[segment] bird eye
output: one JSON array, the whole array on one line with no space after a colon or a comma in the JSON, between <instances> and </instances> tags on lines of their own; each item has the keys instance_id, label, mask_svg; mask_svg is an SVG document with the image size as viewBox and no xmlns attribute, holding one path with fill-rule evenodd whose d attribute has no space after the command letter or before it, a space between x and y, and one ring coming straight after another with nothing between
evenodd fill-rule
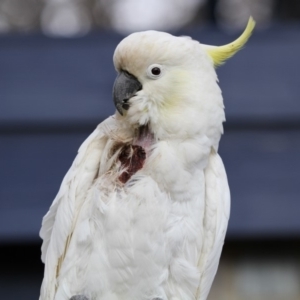
<instances>
[{"instance_id":1,"label":"bird eye","mask_svg":"<svg viewBox=\"0 0 300 300\"><path fill-rule=\"evenodd\" d=\"M156 76L160 75L161 71L160 68L156 67L155 67L151 69L151 73Z\"/></svg>"},{"instance_id":2,"label":"bird eye","mask_svg":"<svg viewBox=\"0 0 300 300\"><path fill-rule=\"evenodd\" d=\"M161 77L163 72L163 66L162 66L158 64L153 64L148 67L147 73L148 77L150 77L152 79L157 79Z\"/></svg>"}]
</instances>

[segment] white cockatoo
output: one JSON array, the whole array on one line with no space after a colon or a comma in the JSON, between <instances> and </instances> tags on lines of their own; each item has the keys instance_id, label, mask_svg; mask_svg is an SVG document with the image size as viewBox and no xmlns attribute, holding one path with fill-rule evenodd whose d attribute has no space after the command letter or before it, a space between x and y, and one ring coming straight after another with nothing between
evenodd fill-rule
<instances>
[{"instance_id":1,"label":"white cockatoo","mask_svg":"<svg viewBox=\"0 0 300 300\"><path fill-rule=\"evenodd\" d=\"M225 170L222 161L217 152L225 118L221 91L217 83L215 68L238 51L247 41L254 27L254 22L251 17L244 32L235 42L220 47L204 45L187 37L177 37L163 32L151 31L133 33L120 42L114 53L114 64L118 73L113 90L114 102L117 110L115 114L102 122L80 147L78 154L63 181L59 191L49 211L44 218L40 234L43 240L42 251L42 260L45 264L45 271L39 300L168 300L206 300L217 269L229 218L230 196Z\"/></svg>"}]
</instances>

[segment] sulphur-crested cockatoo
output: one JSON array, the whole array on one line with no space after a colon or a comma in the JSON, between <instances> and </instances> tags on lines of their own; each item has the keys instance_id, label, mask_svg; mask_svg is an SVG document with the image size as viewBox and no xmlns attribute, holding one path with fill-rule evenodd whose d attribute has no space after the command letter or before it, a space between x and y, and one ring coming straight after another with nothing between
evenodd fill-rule
<instances>
[{"instance_id":1,"label":"sulphur-crested cockatoo","mask_svg":"<svg viewBox=\"0 0 300 300\"><path fill-rule=\"evenodd\" d=\"M131 34L119 43L114 54L114 64L118 73L113 90L113 99L117 110L115 114L102 122L80 147L78 154L62 183L59 192L44 219L40 233L43 240L42 251L42 260L45 264L45 271L39 300L151 300L156 299L167 300L206 300L217 269L229 217L230 195L225 170L217 151L220 138L223 131L222 123L225 119L221 91L217 83L215 67L237 52L246 43L255 25L251 18L244 32L234 43L219 47L205 45L186 37L178 37L162 32L148 31Z\"/></svg>"}]
</instances>

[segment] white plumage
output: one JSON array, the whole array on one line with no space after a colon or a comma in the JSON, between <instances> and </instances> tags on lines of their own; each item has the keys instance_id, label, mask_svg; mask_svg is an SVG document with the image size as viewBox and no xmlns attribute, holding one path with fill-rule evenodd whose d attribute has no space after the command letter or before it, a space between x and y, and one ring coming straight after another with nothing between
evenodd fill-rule
<instances>
[{"instance_id":1,"label":"white plumage","mask_svg":"<svg viewBox=\"0 0 300 300\"><path fill-rule=\"evenodd\" d=\"M192 299L206 300L217 269L229 217L230 197L225 170L217 151L224 119L223 103L213 64L214 57L210 56L204 45L185 37L176 37L162 32L148 31L130 35L120 43L115 52L114 61L117 71L124 76L116 81L114 96L117 112L98 126L82 145L74 162L64 179L55 200L44 218L40 234L43 240L42 259L45 264L45 272L39 300L67 300L76 295L83 295L91 300L151 300L155 298L188 300ZM128 84L137 84L129 96L127 89Z\"/></svg>"}]
</instances>

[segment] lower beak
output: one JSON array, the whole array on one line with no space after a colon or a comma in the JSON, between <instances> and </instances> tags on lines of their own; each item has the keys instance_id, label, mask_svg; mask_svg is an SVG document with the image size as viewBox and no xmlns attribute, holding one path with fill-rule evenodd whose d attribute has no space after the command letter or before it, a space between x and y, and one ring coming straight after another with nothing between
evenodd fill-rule
<instances>
[{"instance_id":1,"label":"lower beak","mask_svg":"<svg viewBox=\"0 0 300 300\"><path fill-rule=\"evenodd\" d=\"M137 79L137 78L127 72L123 71L121 71L117 77L114 83L113 90L113 98L115 106L118 111L122 116L123 114L123 110L128 110L130 106L128 102L130 98L134 96L138 91L142 89L142 85L141 84Z\"/></svg>"}]
</instances>

